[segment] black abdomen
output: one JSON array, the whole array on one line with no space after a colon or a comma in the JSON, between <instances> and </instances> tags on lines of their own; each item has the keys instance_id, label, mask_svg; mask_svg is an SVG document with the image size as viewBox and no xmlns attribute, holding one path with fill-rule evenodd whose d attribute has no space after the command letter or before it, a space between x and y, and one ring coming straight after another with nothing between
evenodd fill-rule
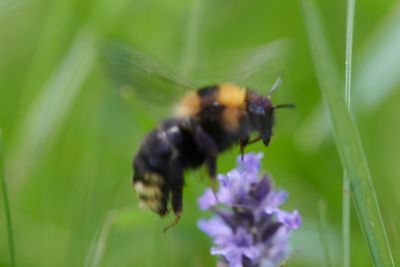
<instances>
[{"instance_id":1,"label":"black abdomen","mask_svg":"<svg viewBox=\"0 0 400 267\"><path fill-rule=\"evenodd\" d=\"M162 216L168 212L169 193L173 193L183 186L183 170L189 168L196 168L203 164L205 156L197 147L192 134L184 120L168 120L148 134L141 146L139 151L134 160L133 166L134 172L133 183L140 200L140 205L145 206ZM174 204L179 206L179 203Z\"/></svg>"}]
</instances>

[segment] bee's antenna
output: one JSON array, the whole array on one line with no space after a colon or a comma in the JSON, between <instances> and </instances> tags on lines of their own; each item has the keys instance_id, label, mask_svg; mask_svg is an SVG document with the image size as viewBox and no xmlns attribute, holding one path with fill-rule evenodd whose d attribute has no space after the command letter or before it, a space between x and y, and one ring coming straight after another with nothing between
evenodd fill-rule
<instances>
[{"instance_id":1,"label":"bee's antenna","mask_svg":"<svg viewBox=\"0 0 400 267\"><path fill-rule=\"evenodd\" d=\"M267 96L269 97L267 98L271 98L271 95L279 88L282 83L282 81L281 77L278 77L277 79L270 90Z\"/></svg>"},{"instance_id":2,"label":"bee's antenna","mask_svg":"<svg viewBox=\"0 0 400 267\"><path fill-rule=\"evenodd\" d=\"M286 108L294 108L296 107L295 104L289 103L287 104L280 104L273 107L273 109Z\"/></svg>"}]
</instances>

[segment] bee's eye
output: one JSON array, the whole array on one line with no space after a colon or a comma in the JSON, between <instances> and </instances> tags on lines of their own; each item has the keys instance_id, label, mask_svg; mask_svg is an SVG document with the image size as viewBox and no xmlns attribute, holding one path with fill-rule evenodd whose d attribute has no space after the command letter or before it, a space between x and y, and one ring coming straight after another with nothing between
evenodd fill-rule
<instances>
[{"instance_id":1,"label":"bee's eye","mask_svg":"<svg viewBox=\"0 0 400 267\"><path fill-rule=\"evenodd\" d=\"M249 110L251 113L258 114L264 114L265 112L264 108L261 105L253 104L249 106Z\"/></svg>"}]
</instances>

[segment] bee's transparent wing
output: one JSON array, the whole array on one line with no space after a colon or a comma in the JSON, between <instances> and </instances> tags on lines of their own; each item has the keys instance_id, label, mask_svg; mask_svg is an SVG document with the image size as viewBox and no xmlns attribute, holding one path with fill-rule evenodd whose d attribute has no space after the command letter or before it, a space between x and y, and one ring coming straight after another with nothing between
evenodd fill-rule
<instances>
[{"instance_id":1,"label":"bee's transparent wing","mask_svg":"<svg viewBox=\"0 0 400 267\"><path fill-rule=\"evenodd\" d=\"M188 90L197 88L194 84L182 78L170 71L148 55L132 47L121 43L108 41L104 44L103 51L103 56L107 70L110 75L112 81L124 96L133 97L149 103L152 108L156 106L169 107L174 103Z\"/></svg>"},{"instance_id":2,"label":"bee's transparent wing","mask_svg":"<svg viewBox=\"0 0 400 267\"><path fill-rule=\"evenodd\" d=\"M256 89L261 95L266 95L270 89L280 76L282 79L284 65L287 59L288 49L288 40L278 40L273 42L249 51L242 59L240 63L235 65L239 67L233 71L232 77L236 77L235 82L241 85Z\"/></svg>"}]
</instances>

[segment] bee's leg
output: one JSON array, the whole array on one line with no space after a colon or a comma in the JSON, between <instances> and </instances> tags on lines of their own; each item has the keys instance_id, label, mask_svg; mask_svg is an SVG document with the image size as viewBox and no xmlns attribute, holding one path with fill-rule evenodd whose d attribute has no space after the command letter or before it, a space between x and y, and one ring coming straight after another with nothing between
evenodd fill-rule
<instances>
[{"instance_id":1,"label":"bee's leg","mask_svg":"<svg viewBox=\"0 0 400 267\"><path fill-rule=\"evenodd\" d=\"M253 144L263 139L261 138L263 137L259 136L257 137L252 140L248 141L247 145L248 144Z\"/></svg>"},{"instance_id":2,"label":"bee's leg","mask_svg":"<svg viewBox=\"0 0 400 267\"><path fill-rule=\"evenodd\" d=\"M215 198L217 202L219 202L217 194L218 189L218 185L216 177L216 169L217 161L216 156L208 156L206 159L205 163L207 167L209 172L209 176L211 180L211 188Z\"/></svg>"},{"instance_id":3,"label":"bee's leg","mask_svg":"<svg viewBox=\"0 0 400 267\"><path fill-rule=\"evenodd\" d=\"M216 178L217 166L217 161L218 147L216 143L212 137L208 134L199 126L195 126L194 133L195 141L199 149L204 153L206 158L205 163L208 169L209 175L211 179L211 186L215 196L217 198L216 192L218 187Z\"/></svg>"},{"instance_id":4,"label":"bee's leg","mask_svg":"<svg viewBox=\"0 0 400 267\"><path fill-rule=\"evenodd\" d=\"M168 208L168 203L170 192L170 190L168 186L167 185L163 185L161 191L162 189L162 193L161 206L158 213L159 213L159 215L163 217L167 215L169 213Z\"/></svg>"},{"instance_id":5,"label":"bee's leg","mask_svg":"<svg viewBox=\"0 0 400 267\"><path fill-rule=\"evenodd\" d=\"M182 194L184 182L183 177L183 168L178 164L171 164L169 174L169 178L170 188L172 196L172 208L175 215L175 218L173 222L165 227L163 230L165 232L176 225L179 221L180 220L183 208L182 201Z\"/></svg>"},{"instance_id":6,"label":"bee's leg","mask_svg":"<svg viewBox=\"0 0 400 267\"><path fill-rule=\"evenodd\" d=\"M242 139L239 141L240 149L241 159L243 162L244 154L244 150L247 145L253 144L263 139L261 138L263 137L259 136L250 141L250 137L244 138L246 139Z\"/></svg>"},{"instance_id":7,"label":"bee's leg","mask_svg":"<svg viewBox=\"0 0 400 267\"><path fill-rule=\"evenodd\" d=\"M217 161L216 157L208 157L205 163L209 171L209 175L211 179L211 187L214 194L217 199L216 191L217 193L218 185L216 177L216 167Z\"/></svg>"},{"instance_id":8,"label":"bee's leg","mask_svg":"<svg viewBox=\"0 0 400 267\"><path fill-rule=\"evenodd\" d=\"M250 137L249 136L245 137L244 139L242 139L239 141L240 149L241 160L243 161L244 157L244 150L247 145L249 142Z\"/></svg>"},{"instance_id":9,"label":"bee's leg","mask_svg":"<svg viewBox=\"0 0 400 267\"><path fill-rule=\"evenodd\" d=\"M165 233L170 229L176 226L180 220L181 216L181 214L177 215L176 214L174 221L165 227L163 228L163 232Z\"/></svg>"}]
</instances>

